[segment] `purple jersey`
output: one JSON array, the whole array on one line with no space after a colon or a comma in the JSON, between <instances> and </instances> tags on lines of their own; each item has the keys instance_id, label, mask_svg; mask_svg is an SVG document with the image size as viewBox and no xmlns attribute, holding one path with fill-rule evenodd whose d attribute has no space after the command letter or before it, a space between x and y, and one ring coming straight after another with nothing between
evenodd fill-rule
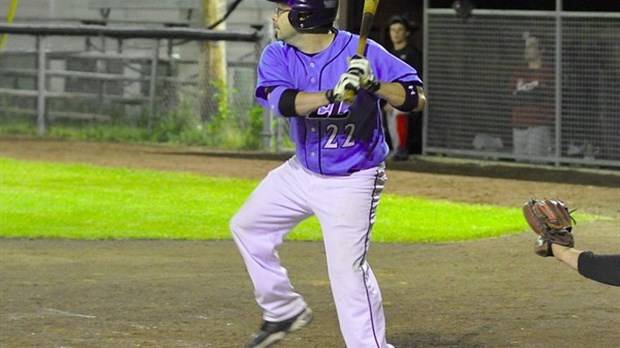
<instances>
[{"instance_id":1,"label":"purple jersey","mask_svg":"<svg viewBox=\"0 0 620 348\"><path fill-rule=\"evenodd\" d=\"M296 155L301 163L313 172L326 175L345 175L379 165L385 158L389 151L383 128L379 98L366 90L360 90L353 105L337 102L322 107L305 117L289 117L290 135L296 146ZM299 51L294 47L279 41L269 44L262 53L258 69L258 78L256 96L260 104L271 109L276 115L281 116L278 105L282 92L287 89L295 89L306 92L315 92L331 89L337 84L340 77L348 68L348 59L356 54L359 36L345 31L338 31L332 44L320 53L309 55ZM403 81L413 81L423 85L415 69L392 55L374 41L368 40L366 56L377 79L390 82ZM268 102L266 91L271 88L271 95Z\"/></svg>"}]
</instances>

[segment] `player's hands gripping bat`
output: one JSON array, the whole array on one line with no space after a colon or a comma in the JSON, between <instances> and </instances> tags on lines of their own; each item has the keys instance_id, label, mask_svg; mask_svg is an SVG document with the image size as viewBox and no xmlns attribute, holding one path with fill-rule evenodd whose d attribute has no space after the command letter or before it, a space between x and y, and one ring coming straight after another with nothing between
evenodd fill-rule
<instances>
[{"instance_id":1,"label":"player's hands gripping bat","mask_svg":"<svg viewBox=\"0 0 620 348\"><path fill-rule=\"evenodd\" d=\"M380 88L380 84L373 72L369 61L364 57L356 55L350 59L348 72L351 73L356 74L360 76L361 83L361 87L371 92L375 92Z\"/></svg>"},{"instance_id":2,"label":"player's hands gripping bat","mask_svg":"<svg viewBox=\"0 0 620 348\"><path fill-rule=\"evenodd\" d=\"M331 103L338 101L343 101L346 103L351 105L355 100L355 96L357 92L361 86L361 80L359 75L348 72L344 72L340 77L339 81L333 89L326 91L325 96L327 100ZM350 92L354 93L351 95L348 93ZM352 97L347 97L350 95Z\"/></svg>"},{"instance_id":3,"label":"player's hands gripping bat","mask_svg":"<svg viewBox=\"0 0 620 348\"><path fill-rule=\"evenodd\" d=\"M374 19L375 14L380 0L365 0L364 4L362 21L361 23L360 38L356 52L357 56L363 57L365 52L367 39L370 33ZM348 91L345 99L350 100L354 99L356 95L354 91Z\"/></svg>"}]
</instances>

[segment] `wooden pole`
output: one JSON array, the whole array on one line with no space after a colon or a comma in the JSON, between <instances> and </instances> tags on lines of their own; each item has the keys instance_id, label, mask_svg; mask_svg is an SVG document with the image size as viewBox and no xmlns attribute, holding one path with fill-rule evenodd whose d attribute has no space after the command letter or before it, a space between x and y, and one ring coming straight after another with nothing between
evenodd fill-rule
<instances>
[{"instance_id":1,"label":"wooden pole","mask_svg":"<svg viewBox=\"0 0 620 348\"><path fill-rule=\"evenodd\" d=\"M218 112L219 105L214 102L212 96L217 93L223 92L215 89L216 84L226 89L227 83L227 67L225 47L224 41L203 41L202 45L201 76L201 82L202 92L205 97L204 102L204 108L202 112L202 119L205 121ZM226 6L226 0L203 0L203 27L207 28L221 18L225 12L221 10ZM225 30L225 23L221 23L213 30ZM226 105L222 105L222 109L227 110ZM225 103L228 101L224 100L221 102Z\"/></svg>"},{"instance_id":2,"label":"wooden pole","mask_svg":"<svg viewBox=\"0 0 620 348\"><path fill-rule=\"evenodd\" d=\"M7 18L7 22L8 24L12 23L19 1L20 0L12 0L8 11ZM7 36L7 34L3 34L0 38L0 52L4 47L6 42Z\"/></svg>"}]
</instances>

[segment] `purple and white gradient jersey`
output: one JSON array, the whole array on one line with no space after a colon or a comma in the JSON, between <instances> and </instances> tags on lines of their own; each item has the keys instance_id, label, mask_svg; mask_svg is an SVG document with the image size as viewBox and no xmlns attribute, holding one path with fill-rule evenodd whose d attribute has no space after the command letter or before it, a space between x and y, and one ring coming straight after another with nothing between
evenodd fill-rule
<instances>
[{"instance_id":1,"label":"purple and white gradient jersey","mask_svg":"<svg viewBox=\"0 0 620 348\"><path fill-rule=\"evenodd\" d=\"M342 102L336 102L322 107L305 117L289 117L290 135L296 146L296 155L301 163L311 171L325 175L345 175L380 165L389 152L382 123L379 98L372 93L360 89L354 104L350 106ZM309 55L301 52L294 47L279 41L269 44L262 53L258 68L258 77L256 97L260 104L271 109L276 115L281 116L278 105L282 94L286 89L295 89L306 92L324 91L335 87L342 73L348 70L348 59L356 54L359 36L345 31L338 31L332 44L320 53ZM374 41L368 39L366 55L378 80L391 82L406 81L423 85L415 69L394 56ZM272 90L268 101L266 90Z\"/></svg>"}]
</instances>

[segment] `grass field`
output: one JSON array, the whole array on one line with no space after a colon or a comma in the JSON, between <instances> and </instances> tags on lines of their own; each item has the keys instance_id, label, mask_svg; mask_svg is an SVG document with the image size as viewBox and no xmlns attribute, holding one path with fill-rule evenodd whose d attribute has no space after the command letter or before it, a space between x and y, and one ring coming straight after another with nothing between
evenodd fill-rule
<instances>
[{"instance_id":1,"label":"grass field","mask_svg":"<svg viewBox=\"0 0 620 348\"><path fill-rule=\"evenodd\" d=\"M105 239L229 239L228 221L256 185L257 181L228 178L216 178L193 174L101 167L87 165L34 162L0 158L0 214L1 222L0 236L30 238ZM373 240L387 242L422 242L455 241L492 237L521 232L529 229L521 215L520 207L503 207L488 205L477 205L384 194L379 205L378 220L373 231ZM297 226L288 238L300 240L321 240L319 225L314 217ZM581 221L593 220L599 217L579 213L577 219Z\"/></svg>"}]
</instances>

